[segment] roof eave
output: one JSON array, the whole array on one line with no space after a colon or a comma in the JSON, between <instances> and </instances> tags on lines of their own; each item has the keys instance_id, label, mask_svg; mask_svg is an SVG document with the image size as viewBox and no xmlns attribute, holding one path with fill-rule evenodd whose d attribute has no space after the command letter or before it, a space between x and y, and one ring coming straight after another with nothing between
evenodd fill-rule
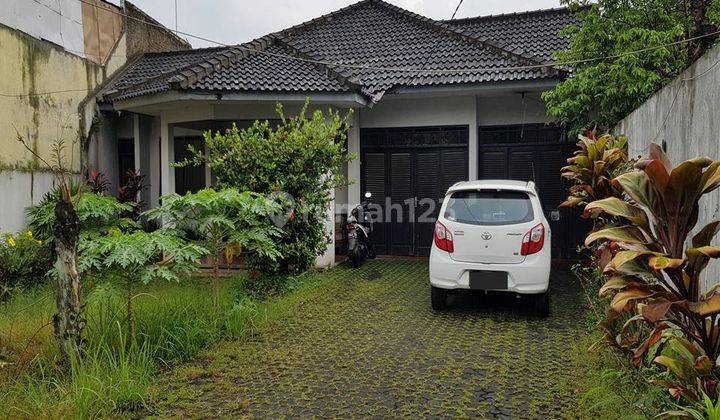
<instances>
[{"instance_id":1,"label":"roof eave","mask_svg":"<svg viewBox=\"0 0 720 420\"><path fill-rule=\"evenodd\" d=\"M369 105L370 101L363 95L353 92L203 92L171 91L120 100L105 105L116 111L131 111L150 106L159 106L179 102L191 103L198 102L221 104L276 102L289 103L296 102L300 103L305 102L308 98L315 104L337 105L355 108Z\"/></svg>"}]
</instances>

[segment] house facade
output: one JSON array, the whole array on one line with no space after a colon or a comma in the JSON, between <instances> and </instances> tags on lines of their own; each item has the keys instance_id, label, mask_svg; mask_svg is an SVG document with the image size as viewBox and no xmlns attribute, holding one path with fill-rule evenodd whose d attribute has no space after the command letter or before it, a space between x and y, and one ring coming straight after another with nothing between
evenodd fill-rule
<instances>
[{"instance_id":1,"label":"house facade","mask_svg":"<svg viewBox=\"0 0 720 420\"><path fill-rule=\"evenodd\" d=\"M157 206L160 196L174 192L181 193L211 185L212 174L205 168L173 168L170 164L186 156L188 144L202 148L202 132L222 130L234 123L243 128L257 119L276 119L275 105L282 102L287 116L298 112L307 98L312 108L352 110L347 150L359 156L345 168L351 185L334 191L335 203L328 211L328 232L332 238L341 219L368 191L385 216L374 227L373 240L380 255L427 255L432 239L433 223L447 187L461 180L503 178L536 180L554 233L554 252L557 257L570 257L580 235L558 207L566 194L558 172L573 146L546 113L540 94L556 85L567 74L552 65L552 53L568 43L557 32L577 20L567 8L456 20L449 22L431 20L379 0L366 0L327 15L242 45L144 55L121 71L96 97L107 122L91 143L89 158L91 166L100 169L111 179L118 179L127 169L138 169L148 177L150 186L142 195L148 206ZM331 243L317 265L331 265L335 258L335 243Z\"/></svg>"}]
</instances>

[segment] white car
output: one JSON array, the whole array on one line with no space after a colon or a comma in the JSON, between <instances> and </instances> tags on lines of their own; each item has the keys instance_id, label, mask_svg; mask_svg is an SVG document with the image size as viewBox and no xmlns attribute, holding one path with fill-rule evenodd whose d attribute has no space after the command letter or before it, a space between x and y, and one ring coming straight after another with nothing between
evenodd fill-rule
<instances>
[{"instance_id":1,"label":"white car","mask_svg":"<svg viewBox=\"0 0 720 420\"><path fill-rule=\"evenodd\" d=\"M434 238L429 260L429 269L431 288L431 303L434 310L445 309L448 291L459 289L502 291L524 295L532 301L538 314L546 317L549 313L549 301L548 292L551 262L551 233L534 182L503 180L482 180L457 183L449 188L443 201L435 227Z\"/></svg>"}]
</instances>

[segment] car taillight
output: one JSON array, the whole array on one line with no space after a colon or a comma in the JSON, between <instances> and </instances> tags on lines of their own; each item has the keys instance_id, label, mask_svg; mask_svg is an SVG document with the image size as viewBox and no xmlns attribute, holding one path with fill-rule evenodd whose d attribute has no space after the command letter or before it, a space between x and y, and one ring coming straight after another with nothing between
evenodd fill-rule
<instances>
[{"instance_id":1,"label":"car taillight","mask_svg":"<svg viewBox=\"0 0 720 420\"><path fill-rule=\"evenodd\" d=\"M525 234L523 238L521 250L521 255L530 255L541 251L544 245L545 231L543 224L538 224Z\"/></svg>"},{"instance_id":2,"label":"car taillight","mask_svg":"<svg viewBox=\"0 0 720 420\"><path fill-rule=\"evenodd\" d=\"M452 233L440 222L436 222L435 227L434 241L437 247L441 250L446 251L450 253L454 252L454 246Z\"/></svg>"}]
</instances>

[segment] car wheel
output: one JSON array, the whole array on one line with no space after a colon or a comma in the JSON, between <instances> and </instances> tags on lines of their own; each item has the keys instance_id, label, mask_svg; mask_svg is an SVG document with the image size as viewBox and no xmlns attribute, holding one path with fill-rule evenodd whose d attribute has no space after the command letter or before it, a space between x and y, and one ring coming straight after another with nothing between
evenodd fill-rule
<instances>
[{"instance_id":1,"label":"car wheel","mask_svg":"<svg viewBox=\"0 0 720 420\"><path fill-rule=\"evenodd\" d=\"M433 310L441 310L446 308L447 300L447 290L431 286L431 305Z\"/></svg>"},{"instance_id":2,"label":"car wheel","mask_svg":"<svg viewBox=\"0 0 720 420\"><path fill-rule=\"evenodd\" d=\"M535 311L538 316L544 318L549 316L550 310L550 304L549 293L545 292L534 297L535 302Z\"/></svg>"}]
</instances>

